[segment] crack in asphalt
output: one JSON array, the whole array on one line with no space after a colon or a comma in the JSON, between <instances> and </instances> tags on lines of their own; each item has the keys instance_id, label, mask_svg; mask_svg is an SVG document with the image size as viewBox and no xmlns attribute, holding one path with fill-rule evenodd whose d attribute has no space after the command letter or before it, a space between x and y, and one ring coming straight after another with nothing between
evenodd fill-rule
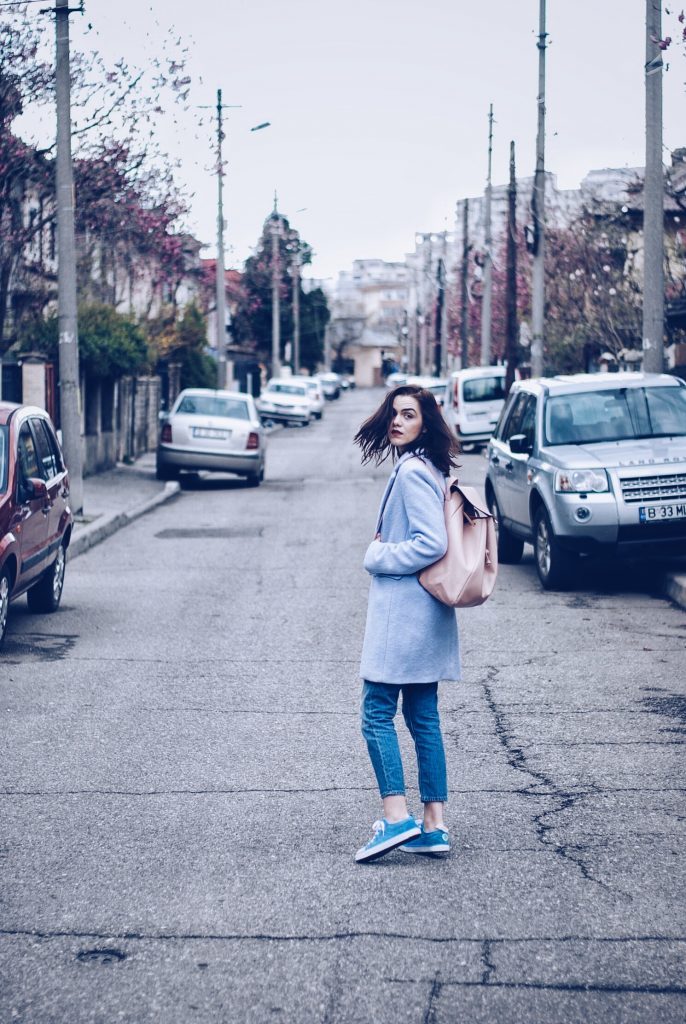
<instances>
[{"instance_id":1,"label":"crack in asphalt","mask_svg":"<svg viewBox=\"0 0 686 1024\"><path fill-rule=\"evenodd\" d=\"M594 875L583 854L588 847L584 844L564 843L554 840L553 834L557 829L556 818L569 810L573 810L579 802L585 798L585 794L564 791L544 772L529 766L523 746L517 743L506 725L502 711L498 708L491 686L499 674L499 669L491 665L487 669L487 679L482 684L486 703L493 717L496 736L505 752L508 763L512 769L529 777L532 781L519 792L524 796L540 797L537 787L546 786L557 805L549 810L545 810L533 815L532 821L539 842L561 859L576 867L584 879L608 891L610 887ZM589 791L597 796L602 792L592 785ZM629 900L634 899L629 893L621 893Z\"/></svg>"},{"instance_id":2,"label":"crack in asphalt","mask_svg":"<svg viewBox=\"0 0 686 1024\"><path fill-rule=\"evenodd\" d=\"M117 796L130 797L167 796L203 796L253 794L285 795L290 794L301 795L306 794L362 792L377 792L377 786L353 786L347 785L338 787L304 788L283 788L279 789L274 787L254 788L201 789L197 790L186 789L172 790L105 790L97 789L75 790L49 790L45 791L31 790L0 790L0 797L7 796L11 797L86 796Z\"/></svg>"},{"instance_id":3,"label":"crack in asphalt","mask_svg":"<svg viewBox=\"0 0 686 1024\"><path fill-rule=\"evenodd\" d=\"M481 952L481 961L484 969L482 974L481 983L484 985L490 984L493 977L496 973L496 966L492 959L492 940L487 939L483 941Z\"/></svg>"},{"instance_id":4,"label":"crack in asphalt","mask_svg":"<svg viewBox=\"0 0 686 1024\"><path fill-rule=\"evenodd\" d=\"M423 1018L423 1024L435 1024L436 1016L436 1005L440 997L442 986L440 980L440 971L437 970L431 983L428 1000L427 1008Z\"/></svg>"},{"instance_id":5,"label":"crack in asphalt","mask_svg":"<svg viewBox=\"0 0 686 1024\"><path fill-rule=\"evenodd\" d=\"M534 943L549 944L580 943L606 945L669 943L679 945L686 944L686 935L653 935L597 936L585 935L499 936L495 937L473 936L432 936L399 932L366 930L346 931L316 934L241 933L237 932L223 933L112 932L104 931L16 929L0 928L0 937L20 937L46 939L75 938L80 939L150 941L219 941L324 942L370 938L415 941L442 945L458 943L478 945L482 951L485 943L495 946L508 944L521 945Z\"/></svg>"},{"instance_id":6,"label":"crack in asphalt","mask_svg":"<svg viewBox=\"0 0 686 1024\"><path fill-rule=\"evenodd\" d=\"M8 797L99 796L129 796L136 797L159 796L232 795L263 793L280 795L337 792L376 792L376 786L346 786L344 787L307 788L280 789L270 788L187 789L147 790L86 789L56 790L0 790L0 798ZM575 795L580 797L597 796L600 800L619 794L649 794L686 793L686 787L657 787L651 788L620 787L602 790L578 790ZM454 796L508 795L517 796L523 795L522 788L470 788L460 789L452 786L451 791ZM539 788L535 794L524 793L524 795L535 795L541 797L556 796L560 793L558 789L547 790ZM677 820L686 820L678 816Z\"/></svg>"},{"instance_id":7,"label":"crack in asphalt","mask_svg":"<svg viewBox=\"0 0 686 1024\"><path fill-rule=\"evenodd\" d=\"M554 982L504 981L474 981L466 980L448 980L441 982L441 988L481 988L593 993L660 995L686 995L686 985L626 984ZM412 984L423 985L428 983L429 979L422 978L392 977L385 977L384 981L397 984Z\"/></svg>"}]
</instances>

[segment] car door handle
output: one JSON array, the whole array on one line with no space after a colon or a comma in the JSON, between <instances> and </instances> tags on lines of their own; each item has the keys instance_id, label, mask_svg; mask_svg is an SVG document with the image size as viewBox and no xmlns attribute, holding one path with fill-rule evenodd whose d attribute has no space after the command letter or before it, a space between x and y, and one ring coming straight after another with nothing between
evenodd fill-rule
<instances>
[{"instance_id":1,"label":"car door handle","mask_svg":"<svg viewBox=\"0 0 686 1024\"><path fill-rule=\"evenodd\" d=\"M499 455L493 454L491 457L491 461L493 465L498 465L500 464L500 460L498 456Z\"/></svg>"},{"instance_id":2,"label":"car door handle","mask_svg":"<svg viewBox=\"0 0 686 1024\"><path fill-rule=\"evenodd\" d=\"M513 469L513 461L509 461L505 463L505 469L509 471Z\"/></svg>"}]
</instances>

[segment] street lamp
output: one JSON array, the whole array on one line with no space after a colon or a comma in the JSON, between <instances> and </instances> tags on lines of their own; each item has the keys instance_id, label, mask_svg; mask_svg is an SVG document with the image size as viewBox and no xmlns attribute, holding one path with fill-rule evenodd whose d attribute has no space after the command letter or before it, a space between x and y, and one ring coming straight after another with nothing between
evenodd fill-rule
<instances>
[{"instance_id":1,"label":"street lamp","mask_svg":"<svg viewBox=\"0 0 686 1024\"><path fill-rule=\"evenodd\" d=\"M218 186L217 209L217 250L215 284L216 292L216 340L218 365L217 370L217 384L220 389L226 386L227 381L226 332L226 295L223 196L223 174L222 143L224 138L222 120L224 107L222 103L222 90L217 89L217 174ZM262 122L249 130L253 132L269 127L271 122Z\"/></svg>"}]
</instances>

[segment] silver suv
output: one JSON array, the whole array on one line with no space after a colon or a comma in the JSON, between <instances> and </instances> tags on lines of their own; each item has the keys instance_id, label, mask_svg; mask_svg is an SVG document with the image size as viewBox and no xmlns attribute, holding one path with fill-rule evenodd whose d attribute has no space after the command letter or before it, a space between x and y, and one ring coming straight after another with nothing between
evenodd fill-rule
<instances>
[{"instance_id":1,"label":"silver suv","mask_svg":"<svg viewBox=\"0 0 686 1024\"><path fill-rule=\"evenodd\" d=\"M621 373L589 375L583 374L519 382L513 386L488 447L486 495L497 525L499 561L514 564L521 559L524 541L533 543L538 574L545 589L562 588L571 581L579 554L609 552L641 554L662 545L670 555L679 545L686 546L686 384L673 376L657 374Z\"/></svg>"}]
</instances>

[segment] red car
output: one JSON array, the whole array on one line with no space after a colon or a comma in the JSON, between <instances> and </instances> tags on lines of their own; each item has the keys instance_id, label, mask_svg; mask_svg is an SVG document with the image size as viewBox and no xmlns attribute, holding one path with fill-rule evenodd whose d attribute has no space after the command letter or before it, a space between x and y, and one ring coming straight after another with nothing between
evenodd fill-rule
<instances>
[{"instance_id":1,"label":"red car","mask_svg":"<svg viewBox=\"0 0 686 1024\"><path fill-rule=\"evenodd\" d=\"M25 592L32 612L54 612L59 606L64 582L66 555L73 527L73 518L69 503L69 480L57 436L48 414L39 408L0 402L0 647L6 634L9 602Z\"/></svg>"}]
</instances>

